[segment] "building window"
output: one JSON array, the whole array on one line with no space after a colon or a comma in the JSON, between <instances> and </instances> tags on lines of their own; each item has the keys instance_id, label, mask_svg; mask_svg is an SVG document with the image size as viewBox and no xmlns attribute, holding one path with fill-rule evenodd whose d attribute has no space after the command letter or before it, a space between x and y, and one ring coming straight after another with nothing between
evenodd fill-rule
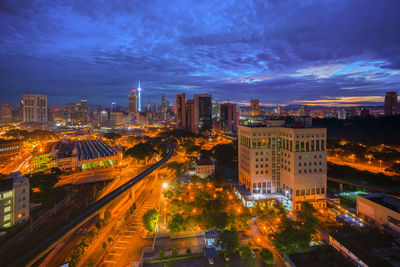
<instances>
[{"instance_id":1,"label":"building window","mask_svg":"<svg viewBox=\"0 0 400 267\"><path fill-rule=\"evenodd\" d=\"M316 194L320 194L320 188L317 188L316 190Z\"/></svg>"},{"instance_id":2,"label":"building window","mask_svg":"<svg viewBox=\"0 0 400 267\"><path fill-rule=\"evenodd\" d=\"M310 195L310 189L307 189L306 191L306 195Z\"/></svg>"},{"instance_id":3,"label":"building window","mask_svg":"<svg viewBox=\"0 0 400 267\"><path fill-rule=\"evenodd\" d=\"M299 196L300 193L299 190L296 190L296 196Z\"/></svg>"},{"instance_id":4,"label":"building window","mask_svg":"<svg viewBox=\"0 0 400 267\"><path fill-rule=\"evenodd\" d=\"M324 194L325 192L325 188L321 188L321 194Z\"/></svg>"},{"instance_id":5,"label":"building window","mask_svg":"<svg viewBox=\"0 0 400 267\"><path fill-rule=\"evenodd\" d=\"M301 194L302 196L305 195L305 190L303 190L305 189L301 190Z\"/></svg>"},{"instance_id":6,"label":"building window","mask_svg":"<svg viewBox=\"0 0 400 267\"><path fill-rule=\"evenodd\" d=\"M315 193L315 189L313 187L311 190L311 194L314 195Z\"/></svg>"}]
</instances>

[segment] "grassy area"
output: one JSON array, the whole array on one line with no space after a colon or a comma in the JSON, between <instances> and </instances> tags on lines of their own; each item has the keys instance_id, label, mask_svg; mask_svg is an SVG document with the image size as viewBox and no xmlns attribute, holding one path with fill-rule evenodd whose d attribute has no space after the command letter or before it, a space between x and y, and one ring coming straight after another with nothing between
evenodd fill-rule
<instances>
[{"instance_id":1,"label":"grassy area","mask_svg":"<svg viewBox=\"0 0 400 267\"><path fill-rule=\"evenodd\" d=\"M199 254L181 255L183 256L173 257L166 257L162 259L146 262L144 262L144 265L148 265L158 263L168 262L175 261L183 260L188 259L194 258L201 257L204 255L200 253Z\"/></svg>"}]
</instances>

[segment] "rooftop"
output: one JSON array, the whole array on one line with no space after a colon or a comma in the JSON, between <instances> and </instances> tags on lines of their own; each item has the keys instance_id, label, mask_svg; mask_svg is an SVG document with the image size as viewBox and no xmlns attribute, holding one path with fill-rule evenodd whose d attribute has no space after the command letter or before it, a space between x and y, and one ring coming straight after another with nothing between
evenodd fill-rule
<instances>
[{"instance_id":1,"label":"rooftop","mask_svg":"<svg viewBox=\"0 0 400 267\"><path fill-rule=\"evenodd\" d=\"M331 231L330 235L365 263L370 266L388 266L400 264L400 248L394 245L393 244L393 239L387 235L375 229L365 228L359 229L352 227L348 227L343 227L337 228Z\"/></svg>"},{"instance_id":2,"label":"rooftop","mask_svg":"<svg viewBox=\"0 0 400 267\"><path fill-rule=\"evenodd\" d=\"M374 193L370 194L360 195L359 196L367 199L387 208L392 210L396 212L400 212L400 199L394 197L390 195L383 193Z\"/></svg>"},{"instance_id":3,"label":"rooftop","mask_svg":"<svg viewBox=\"0 0 400 267\"><path fill-rule=\"evenodd\" d=\"M202 155L198 157L195 161L196 165L201 166L203 166L214 165L214 164L210 158L210 157L206 155Z\"/></svg>"}]
</instances>

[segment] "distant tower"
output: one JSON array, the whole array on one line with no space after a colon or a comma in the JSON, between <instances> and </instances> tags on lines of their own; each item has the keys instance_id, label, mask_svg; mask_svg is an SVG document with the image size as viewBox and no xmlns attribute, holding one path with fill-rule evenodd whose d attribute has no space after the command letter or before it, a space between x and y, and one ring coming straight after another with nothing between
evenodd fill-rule
<instances>
[{"instance_id":1,"label":"distant tower","mask_svg":"<svg viewBox=\"0 0 400 267\"><path fill-rule=\"evenodd\" d=\"M384 108L384 112L385 116L395 116L397 113L397 92L393 91L395 92L386 92L385 95Z\"/></svg>"},{"instance_id":2,"label":"distant tower","mask_svg":"<svg viewBox=\"0 0 400 267\"><path fill-rule=\"evenodd\" d=\"M129 115L133 118L135 118L137 114L138 110L138 95L137 97L136 92L133 88L130 92L129 97L129 105L128 109Z\"/></svg>"},{"instance_id":3,"label":"distant tower","mask_svg":"<svg viewBox=\"0 0 400 267\"><path fill-rule=\"evenodd\" d=\"M139 79L138 92L138 111L141 112L141 92L140 81Z\"/></svg>"}]
</instances>

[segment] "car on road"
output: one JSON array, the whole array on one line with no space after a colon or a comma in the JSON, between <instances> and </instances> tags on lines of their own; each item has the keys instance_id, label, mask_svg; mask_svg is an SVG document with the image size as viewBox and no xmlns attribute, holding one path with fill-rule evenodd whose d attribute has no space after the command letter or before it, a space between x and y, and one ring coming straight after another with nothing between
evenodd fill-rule
<instances>
[{"instance_id":1,"label":"car on road","mask_svg":"<svg viewBox=\"0 0 400 267\"><path fill-rule=\"evenodd\" d=\"M230 259L227 253L224 253L224 257L226 262L229 262L230 260Z\"/></svg>"},{"instance_id":2,"label":"car on road","mask_svg":"<svg viewBox=\"0 0 400 267\"><path fill-rule=\"evenodd\" d=\"M214 264L214 259L210 258L207 260L209 260L209 264L212 265Z\"/></svg>"}]
</instances>

